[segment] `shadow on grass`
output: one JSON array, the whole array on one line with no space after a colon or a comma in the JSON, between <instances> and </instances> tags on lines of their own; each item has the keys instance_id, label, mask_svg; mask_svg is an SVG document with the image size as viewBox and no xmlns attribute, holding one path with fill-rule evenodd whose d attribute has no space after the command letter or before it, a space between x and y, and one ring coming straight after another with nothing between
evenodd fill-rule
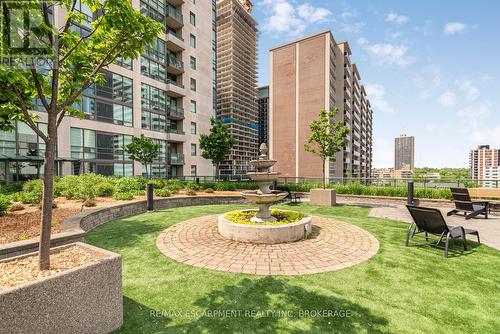
<instances>
[{"instance_id":1,"label":"shadow on grass","mask_svg":"<svg viewBox=\"0 0 500 334\"><path fill-rule=\"evenodd\" d=\"M229 285L220 290L216 290L197 300L193 304L202 310L193 321L172 326L168 326L169 321L165 319L163 333L261 333L266 334L282 332L291 333L355 333L359 332L380 333L388 332L380 329L388 323L386 319L372 314L370 310L345 299L321 294L290 284L286 280L269 277L253 280L247 278L242 280L237 285Z\"/></svg>"}]
</instances>

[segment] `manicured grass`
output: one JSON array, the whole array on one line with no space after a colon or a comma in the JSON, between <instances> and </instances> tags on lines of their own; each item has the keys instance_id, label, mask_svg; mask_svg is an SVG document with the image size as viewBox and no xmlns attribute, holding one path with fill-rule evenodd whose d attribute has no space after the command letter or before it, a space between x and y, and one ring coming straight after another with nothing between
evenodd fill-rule
<instances>
[{"instance_id":1,"label":"manicured grass","mask_svg":"<svg viewBox=\"0 0 500 334\"><path fill-rule=\"evenodd\" d=\"M380 242L380 252L367 262L336 272L294 277L265 277L212 271L177 263L160 253L155 244L157 236L167 227L194 217L240 209L244 206L212 206L181 208L150 213L111 222L89 233L85 239L91 244L120 253L123 257L124 307L124 324L119 333L347 333L498 333L500 326L500 252L483 245L469 243L470 251L462 253L459 241L448 259L444 259L442 249L425 246L404 247L403 243L407 225L400 222L368 217L369 208L339 206L332 208L311 206L307 204L293 205L284 204L276 207L296 210L313 215L332 217L361 227L372 233ZM318 316L307 316L305 311L332 311L336 317ZM282 313L252 316L249 312L264 312L269 310ZM242 310L224 318L219 311Z\"/></svg>"}]
</instances>

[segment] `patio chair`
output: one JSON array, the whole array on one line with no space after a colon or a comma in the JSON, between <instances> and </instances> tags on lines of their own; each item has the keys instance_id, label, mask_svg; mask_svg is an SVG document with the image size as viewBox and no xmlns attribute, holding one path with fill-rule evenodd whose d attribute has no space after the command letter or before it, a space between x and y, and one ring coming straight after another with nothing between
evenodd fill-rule
<instances>
[{"instance_id":1,"label":"patio chair","mask_svg":"<svg viewBox=\"0 0 500 334\"><path fill-rule=\"evenodd\" d=\"M464 250L467 251L466 235L471 234L477 236L478 243L480 243L480 239L478 231L465 228L461 226L448 226L440 210L432 208L416 207L417 206L406 205L413 219L413 222L408 229L405 244L405 246L408 246L410 238L413 239L417 234L424 233L426 241L429 241L428 236L430 234L439 236L439 240L433 245L437 246L444 240L445 244L444 255L447 259L448 255L449 241L456 238L462 238Z\"/></svg>"},{"instance_id":2,"label":"patio chair","mask_svg":"<svg viewBox=\"0 0 500 334\"><path fill-rule=\"evenodd\" d=\"M461 212L463 212L466 220L470 219L479 215L484 215L486 220L488 217L488 211L489 201L472 201L469 193L468 189L462 188L451 188L453 200L451 200L455 203L456 209L452 210L447 214L448 216L455 215Z\"/></svg>"},{"instance_id":3,"label":"patio chair","mask_svg":"<svg viewBox=\"0 0 500 334\"><path fill-rule=\"evenodd\" d=\"M299 193L294 193L287 189L286 192L288 192L288 196L285 198L291 199L289 200L293 203L297 203L300 202L302 197L301 196Z\"/></svg>"}]
</instances>

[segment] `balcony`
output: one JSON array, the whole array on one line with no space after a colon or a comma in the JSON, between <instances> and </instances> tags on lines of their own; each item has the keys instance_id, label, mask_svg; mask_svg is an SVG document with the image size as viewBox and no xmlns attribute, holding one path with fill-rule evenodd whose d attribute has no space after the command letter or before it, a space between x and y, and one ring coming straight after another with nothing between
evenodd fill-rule
<instances>
[{"instance_id":1,"label":"balcony","mask_svg":"<svg viewBox=\"0 0 500 334\"><path fill-rule=\"evenodd\" d=\"M179 6L183 4L184 2L184 0L168 0L168 2L174 6L178 7Z\"/></svg>"},{"instance_id":2,"label":"balcony","mask_svg":"<svg viewBox=\"0 0 500 334\"><path fill-rule=\"evenodd\" d=\"M168 114L171 119L181 120L184 119L184 111L182 107L174 106L175 105L171 105L167 107L168 113Z\"/></svg>"},{"instance_id":3,"label":"balcony","mask_svg":"<svg viewBox=\"0 0 500 334\"><path fill-rule=\"evenodd\" d=\"M169 163L172 165L184 165L185 161L184 156L184 154L180 153L171 153L170 156Z\"/></svg>"},{"instance_id":4,"label":"balcony","mask_svg":"<svg viewBox=\"0 0 500 334\"><path fill-rule=\"evenodd\" d=\"M176 9L176 8L169 4L167 4L166 13L166 24L170 27L174 29L178 29L182 27L183 25L183 16L180 11Z\"/></svg>"},{"instance_id":5,"label":"balcony","mask_svg":"<svg viewBox=\"0 0 500 334\"><path fill-rule=\"evenodd\" d=\"M184 42L183 38L179 35L172 32L173 31L168 31L166 34L166 44L168 49L176 53L185 50Z\"/></svg>"},{"instance_id":6,"label":"balcony","mask_svg":"<svg viewBox=\"0 0 500 334\"><path fill-rule=\"evenodd\" d=\"M167 70L168 72L173 74L178 75L182 74L184 71L184 65L182 61L178 59L174 56L174 55L170 54L167 57Z\"/></svg>"},{"instance_id":7,"label":"balcony","mask_svg":"<svg viewBox=\"0 0 500 334\"><path fill-rule=\"evenodd\" d=\"M167 80L167 92L168 92L170 96L178 98L178 97L182 97L186 95L186 91L184 85L181 83L171 80Z\"/></svg>"}]
</instances>

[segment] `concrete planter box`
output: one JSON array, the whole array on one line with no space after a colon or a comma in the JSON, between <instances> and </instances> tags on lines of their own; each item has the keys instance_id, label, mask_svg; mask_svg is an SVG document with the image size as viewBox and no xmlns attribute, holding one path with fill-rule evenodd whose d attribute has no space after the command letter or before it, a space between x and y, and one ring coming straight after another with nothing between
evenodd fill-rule
<instances>
[{"instance_id":1,"label":"concrete planter box","mask_svg":"<svg viewBox=\"0 0 500 334\"><path fill-rule=\"evenodd\" d=\"M312 189L310 192L310 202L311 204L327 206L332 206L336 205L336 190L334 189Z\"/></svg>"},{"instance_id":2,"label":"concrete planter box","mask_svg":"<svg viewBox=\"0 0 500 334\"><path fill-rule=\"evenodd\" d=\"M96 262L53 275L42 279L0 292L0 334L35 333L108 333L120 327L123 322L123 309L121 259L120 255L82 243L75 243L74 245L99 255L101 259ZM2 261L12 261L12 259ZM61 246L68 247L72 245Z\"/></svg>"}]
</instances>

